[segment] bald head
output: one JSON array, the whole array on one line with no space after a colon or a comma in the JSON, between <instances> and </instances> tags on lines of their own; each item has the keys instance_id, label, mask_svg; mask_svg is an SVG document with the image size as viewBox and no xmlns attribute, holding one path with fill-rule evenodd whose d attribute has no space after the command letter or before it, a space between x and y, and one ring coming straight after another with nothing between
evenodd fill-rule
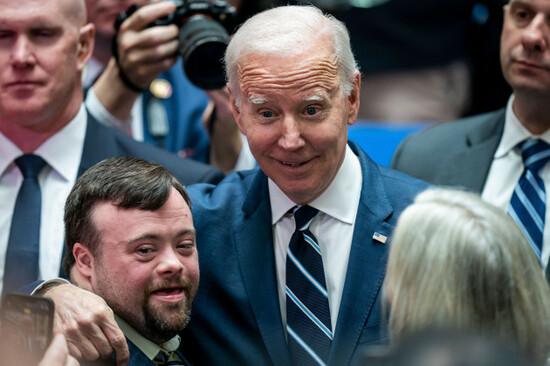
<instances>
[{"instance_id":1,"label":"bald head","mask_svg":"<svg viewBox=\"0 0 550 366\"><path fill-rule=\"evenodd\" d=\"M93 50L94 27L90 24L86 24L86 11L84 0L0 0L0 29L3 33L3 45L0 49L0 131L25 152L32 152L53 134L70 122L77 113L82 103L81 73L90 57ZM20 80L25 82L24 88L20 86Z\"/></svg>"},{"instance_id":2,"label":"bald head","mask_svg":"<svg viewBox=\"0 0 550 366\"><path fill-rule=\"evenodd\" d=\"M86 22L87 17L86 14L86 8L84 0L54 0L60 2L63 10L63 17L68 20L72 22L79 27L83 26Z\"/></svg>"}]
</instances>

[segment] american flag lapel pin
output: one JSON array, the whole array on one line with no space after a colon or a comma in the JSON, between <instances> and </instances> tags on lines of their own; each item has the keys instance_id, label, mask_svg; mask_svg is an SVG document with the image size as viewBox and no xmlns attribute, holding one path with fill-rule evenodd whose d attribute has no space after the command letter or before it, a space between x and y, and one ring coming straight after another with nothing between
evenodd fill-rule
<instances>
[{"instance_id":1,"label":"american flag lapel pin","mask_svg":"<svg viewBox=\"0 0 550 366\"><path fill-rule=\"evenodd\" d=\"M387 240L387 236L381 234L377 232L374 232L372 239L379 242L383 244L385 244Z\"/></svg>"}]
</instances>

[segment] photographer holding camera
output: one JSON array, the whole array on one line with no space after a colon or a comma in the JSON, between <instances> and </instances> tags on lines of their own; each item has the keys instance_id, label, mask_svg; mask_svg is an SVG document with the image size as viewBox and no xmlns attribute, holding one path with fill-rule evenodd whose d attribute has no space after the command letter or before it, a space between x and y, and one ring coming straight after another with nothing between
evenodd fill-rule
<instances>
[{"instance_id":1,"label":"photographer holding camera","mask_svg":"<svg viewBox=\"0 0 550 366\"><path fill-rule=\"evenodd\" d=\"M247 149L242 149L242 138L227 106L229 102L223 86L225 82L206 80L209 72L214 80L223 75L223 68L219 71L212 67L207 57L212 57L212 49L224 56L219 44L210 44L205 53L202 39L178 39L190 25L181 26L170 20L183 12L190 15L189 4L214 7L210 1L197 0L148 2L139 0L136 7L127 12L131 1L86 0L89 21L96 25L96 50L90 63L85 85L94 82L86 97L86 104L90 112L99 120L108 125L122 130L138 139L156 145L183 156L210 163L227 172L236 169L251 167L254 163ZM196 30L191 36L210 37L212 30L219 33L222 26L215 18L198 24L209 28ZM118 33L113 25L118 14L127 11L119 23ZM233 8L226 4L218 7L213 11L228 12ZM193 68L186 67L187 77L181 67L187 60ZM191 52L194 56L190 62L186 51ZM208 124L206 129L202 122L203 118ZM211 89L205 93L201 88ZM202 62L202 70L197 67ZM195 86L190 80L200 86Z\"/></svg>"}]
</instances>

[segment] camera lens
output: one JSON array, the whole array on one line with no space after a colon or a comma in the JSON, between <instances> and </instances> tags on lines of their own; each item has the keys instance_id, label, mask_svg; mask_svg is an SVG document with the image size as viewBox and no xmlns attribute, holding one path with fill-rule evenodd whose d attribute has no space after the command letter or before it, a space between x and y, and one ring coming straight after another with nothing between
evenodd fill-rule
<instances>
[{"instance_id":1,"label":"camera lens","mask_svg":"<svg viewBox=\"0 0 550 366\"><path fill-rule=\"evenodd\" d=\"M197 86L203 89L209 90L222 88L226 84L223 57L229 41L229 37L227 31L217 22L201 14L197 14L189 18L180 30L179 39L179 51L183 59L183 66L186 74L190 81Z\"/></svg>"}]
</instances>

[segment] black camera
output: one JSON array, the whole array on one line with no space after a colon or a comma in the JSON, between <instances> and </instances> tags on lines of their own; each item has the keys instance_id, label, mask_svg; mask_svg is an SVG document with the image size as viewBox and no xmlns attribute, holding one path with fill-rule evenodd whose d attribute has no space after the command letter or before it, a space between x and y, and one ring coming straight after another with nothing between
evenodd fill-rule
<instances>
[{"instance_id":1,"label":"black camera","mask_svg":"<svg viewBox=\"0 0 550 366\"><path fill-rule=\"evenodd\" d=\"M176 5L176 10L167 16L159 19L148 26L154 26L175 24L180 28L179 35L179 53L182 57L184 71L191 82L201 88L207 90L218 89L226 85L223 59L229 40L229 32L233 32L235 26L236 10L224 0L177 0ZM117 31L124 20L137 10L137 6L133 5L126 11L120 14L116 20L115 27Z\"/></svg>"}]
</instances>

